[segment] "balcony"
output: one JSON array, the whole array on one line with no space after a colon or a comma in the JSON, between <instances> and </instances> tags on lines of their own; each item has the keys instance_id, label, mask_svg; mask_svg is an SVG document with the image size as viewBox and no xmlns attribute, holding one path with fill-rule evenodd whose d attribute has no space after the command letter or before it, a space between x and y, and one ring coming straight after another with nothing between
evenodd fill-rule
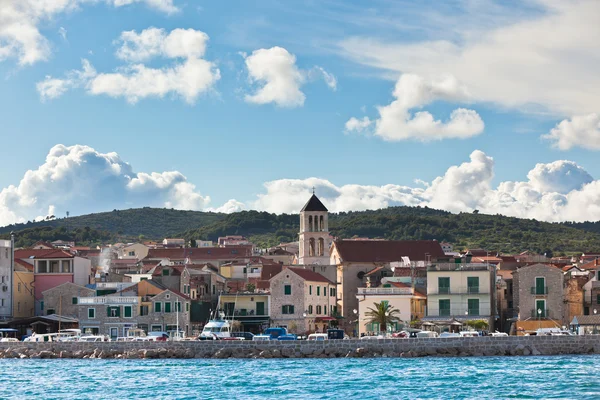
<instances>
[{"instance_id":1,"label":"balcony","mask_svg":"<svg viewBox=\"0 0 600 400\"><path fill-rule=\"evenodd\" d=\"M101 290L112 289L119 291L132 286L136 284L137 283L129 282L97 282L96 284L96 288Z\"/></svg>"},{"instance_id":2,"label":"balcony","mask_svg":"<svg viewBox=\"0 0 600 400\"><path fill-rule=\"evenodd\" d=\"M264 317L268 316L268 315L265 309L263 311L259 313L259 312L253 309L235 309L234 312L234 317Z\"/></svg>"},{"instance_id":3,"label":"balcony","mask_svg":"<svg viewBox=\"0 0 600 400\"><path fill-rule=\"evenodd\" d=\"M484 264L476 263L470 264L472 263L437 263L427 267L427 271L483 271L490 270L492 266Z\"/></svg>"},{"instance_id":4,"label":"balcony","mask_svg":"<svg viewBox=\"0 0 600 400\"><path fill-rule=\"evenodd\" d=\"M542 288L538 287L531 287L531 294L536 295L548 295L548 287L546 286Z\"/></svg>"},{"instance_id":5,"label":"balcony","mask_svg":"<svg viewBox=\"0 0 600 400\"><path fill-rule=\"evenodd\" d=\"M457 288L439 287L436 293L435 291L427 294L440 295L464 295L485 294L489 294L489 288L482 288L478 286L476 287L467 287Z\"/></svg>"},{"instance_id":6,"label":"balcony","mask_svg":"<svg viewBox=\"0 0 600 400\"><path fill-rule=\"evenodd\" d=\"M358 295L413 295L413 288L358 288Z\"/></svg>"},{"instance_id":7,"label":"balcony","mask_svg":"<svg viewBox=\"0 0 600 400\"><path fill-rule=\"evenodd\" d=\"M138 298L131 296L104 296L100 297L78 297L78 305L87 305L110 304L138 304Z\"/></svg>"},{"instance_id":8,"label":"balcony","mask_svg":"<svg viewBox=\"0 0 600 400\"><path fill-rule=\"evenodd\" d=\"M550 314L549 309L540 309L541 313L540 312L539 314L537 309L533 309L532 311L531 309L531 317L534 318L550 318Z\"/></svg>"}]
</instances>

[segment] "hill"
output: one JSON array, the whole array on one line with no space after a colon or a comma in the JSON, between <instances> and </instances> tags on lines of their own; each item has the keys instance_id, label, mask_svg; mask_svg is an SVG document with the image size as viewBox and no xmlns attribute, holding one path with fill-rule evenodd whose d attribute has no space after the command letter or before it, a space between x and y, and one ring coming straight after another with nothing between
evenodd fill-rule
<instances>
[{"instance_id":1,"label":"hill","mask_svg":"<svg viewBox=\"0 0 600 400\"><path fill-rule=\"evenodd\" d=\"M400 240L415 239L433 239L452 242L457 249L483 247L491 251L512 252L530 250L541 253L553 253L600 252L600 223L549 223L533 220L475 213L454 214L425 207L392 207L379 210L330 214L330 230L332 235L342 238L363 237ZM149 208L141 208L92 214L49 221L15 225L0 228L0 237L7 238L9 231L17 231L17 245L27 246L38 240L62 239L75 241L80 244L93 244L144 239L161 239L168 236L217 241L218 236L231 235L245 235L261 248L298 239L299 215L279 215L255 211L246 211L230 214Z\"/></svg>"}]
</instances>

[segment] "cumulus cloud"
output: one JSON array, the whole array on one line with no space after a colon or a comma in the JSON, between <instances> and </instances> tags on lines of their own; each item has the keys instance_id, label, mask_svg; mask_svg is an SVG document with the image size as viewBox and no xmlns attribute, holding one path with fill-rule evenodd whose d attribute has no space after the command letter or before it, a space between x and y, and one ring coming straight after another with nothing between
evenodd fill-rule
<instances>
[{"instance_id":1,"label":"cumulus cloud","mask_svg":"<svg viewBox=\"0 0 600 400\"><path fill-rule=\"evenodd\" d=\"M51 53L51 45L47 38L39 32L39 24L51 20L61 14L73 11L86 4L93 4L101 1L115 7L119 7L135 3L144 3L148 6L167 13L172 13L178 10L174 5L172 0L0 0L0 61L9 58L17 58L20 65L29 65L48 59ZM66 31L62 28L58 30L61 36L66 37Z\"/></svg>"},{"instance_id":2,"label":"cumulus cloud","mask_svg":"<svg viewBox=\"0 0 600 400\"><path fill-rule=\"evenodd\" d=\"M542 138L551 141L555 147L561 150L568 150L574 147L586 148L596 150L600 150L600 115L596 113L587 115L575 116L570 119L566 119L561 122L547 134L542 136Z\"/></svg>"},{"instance_id":3,"label":"cumulus cloud","mask_svg":"<svg viewBox=\"0 0 600 400\"><path fill-rule=\"evenodd\" d=\"M301 87L310 78L311 72L299 69L296 64L296 57L284 48L278 46L267 49L259 49L254 51L248 56L244 55L250 83L259 85L253 94L246 94L245 99L248 103L265 104L272 103L278 106L290 108L303 106L305 99L305 94L301 91ZM316 66L314 70L320 75L331 89L335 90L337 86L337 78L320 67Z\"/></svg>"},{"instance_id":4,"label":"cumulus cloud","mask_svg":"<svg viewBox=\"0 0 600 400\"><path fill-rule=\"evenodd\" d=\"M409 110L426 105L436 100L456 101L467 101L469 97L468 90L453 77L447 75L431 80L427 80L420 76L413 74L402 74L396 84L393 93L395 99L391 104L378 107L379 118L375 120L374 134L388 141L398 141L411 139L423 141L437 140L449 138L467 138L480 134L484 128L484 124L478 113L472 110L461 108L452 111L449 120L445 122L435 119L432 114L426 111L418 111L413 116ZM366 131L371 125L373 121L366 117L361 120L353 117L344 124L347 132L355 131L360 132Z\"/></svg>"},{"instance_id":5,"label":"cumulus cloud","mask_svg":"<svg viewBox=\"0 0 600 400\"><path fill-rule=\"evenodd\" d=\"M72 215L116 208L121 208L125 205L134 206L153 206L183 209L201 210L207 207L211 197L201 195L196 188L184 175L177 171L143 173L135 173L131 165L121 159L117 153L102 153L90 147L82 145L67 146L63 145L55 145L49 152L44 163L34 170L27 171L18 185L12 185L0 190L0 225L21 222L49 213L70 211Z\"/></svg>"},{"instance_id":6,"label":"cumulus cloud","mask_svg":"<svg viewBox=\"0 0 600 400\"><path fill-rule=\"evenodd\" d=\"M391 184L381 186L363 185L348 185L338 186L323 178L283 179L265 183L265 193L260 194L254 202L249 203L252 208L279 213L298 213L314 187L318 195L331 212L376 209L399 205L424 206L455 212L470 212L476 209L484 213L504 215L550 221L580 221L600 219L600 206L597 201L600 194L600 181L593 179L587 171L572 161L561 160L546 164L538 164L527 174L527 180L502 182L496 187L492 186L495 165L493 158L476 149L470 156L469 160L459 165L449 167L445 173L430 182L417 181L421 186L414 187Z\"/></svg>"},{"instance_id":7,"label":"cumulus cloud","mask_svg":"<svg viewBox=\"0 0 600 400\"><path fill-rule=\"evenodd\" d=\"M91 95L106 95L117 98L122 97L133 104L144 98L151 97L161 98L168 94L178 95L188 103L194 103L198 96L209 91L220 78L220 71L213 63L201 58L204 54L209 37L203 32L190 29L176 29L168 33L163 29L149 28L139 33L132 31L123 32L118 41L121 45L115 55L125 61L133 62L146 61L158 57L176 60L175 65L153 68L140 63L131 63L119 68L114 72L98 73L87 60L83 60L83 70L69 72L64 79L57 79L50 76L36 85L42 100L55 98L65 93L68 89L82 87Z\"/></svg>"},{"instance_id":8,"label":"cumulus cloud","mask_svg":"<svg viewBox=\"0 0 600 400\"><path fill-rule=\"evenodd\" d=\"M227 214L241 211L245 209L247 209L246 208L245 204L234 199L229 199L226 203L219 207L215 208L207 208L206 211L210 211L220 213L227 213Z\"/></svg>"}]
</instances>

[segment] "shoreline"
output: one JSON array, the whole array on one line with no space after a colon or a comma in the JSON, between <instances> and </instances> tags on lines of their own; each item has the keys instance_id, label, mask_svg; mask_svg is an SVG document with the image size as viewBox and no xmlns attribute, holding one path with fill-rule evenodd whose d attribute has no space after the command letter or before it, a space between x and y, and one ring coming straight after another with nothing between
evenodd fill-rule
<instances>
[{"instance_id":1,"label":"shoreline","mask_svg":"<svg viewBox=\"0 0 600 400\"><path fill-rule=\"evenodd\" d=\"M344 358L399 357L407 358L422 357L516 356L600 354L600 335L589 335L585 336L528 336L444 338L391 339L365 340L289 341L193 341L171 342L52 342L38 343L16 342L0 343L0 359L48 359L59 358L82 359L164 359L168 358L189 359L219 359L234 358L238 359L269 358Z\"/></svg>"}]
</instances>

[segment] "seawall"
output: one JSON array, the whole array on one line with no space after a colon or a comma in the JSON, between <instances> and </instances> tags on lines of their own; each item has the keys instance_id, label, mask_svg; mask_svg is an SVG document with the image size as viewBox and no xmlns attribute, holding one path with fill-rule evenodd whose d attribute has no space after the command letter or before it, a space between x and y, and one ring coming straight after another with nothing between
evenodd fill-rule
<instances>
[{"instance_id":1,"label":"seawall","mask_svg":"<svg viewBox=\"0 0 600 400\"><path fill-rule=\"evenodd\" d=\"M0 343L0 358L122 358L126 359L153 358L327 358L350 357L422 357L427 356L442 357L465 356L514 356L576 354L600 354L600 335L588 335L586 336L537 336L434 338L361 340L297 341L198 341L172 342L100 342Z\"/></svg>"}]
</instances>

